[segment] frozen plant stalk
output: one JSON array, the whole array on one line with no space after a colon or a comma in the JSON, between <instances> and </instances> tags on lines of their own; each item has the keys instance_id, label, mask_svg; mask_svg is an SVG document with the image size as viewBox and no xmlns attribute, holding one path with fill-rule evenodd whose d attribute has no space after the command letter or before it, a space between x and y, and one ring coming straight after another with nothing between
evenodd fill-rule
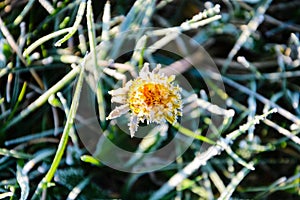
<instances>
[{"instance_id":1,"label":"frozen plant stalk","mask_svg":"<svg viewBox=\"0 0 300 200\"><path fill-rule=\"evenodd\" d=\"M138 127L139 121L143 122L146 120L147 124L154 122L158 124L164 123L167 121L172 124L176 124L178 116L182 116L182 104L180 92L181 88L173 83L175 76L173 75L168 77L160 72L160 64L151 72L149 70L149 64L145 63L137 78L126 83L124 87L109 91L109 93L112 97L111 102L122 104L122 105L115 108L106 119L114 119L126 113L130 112L130 121L128 125L130 131L131 137L133 137Z\"/></svg>"}]
</instances>

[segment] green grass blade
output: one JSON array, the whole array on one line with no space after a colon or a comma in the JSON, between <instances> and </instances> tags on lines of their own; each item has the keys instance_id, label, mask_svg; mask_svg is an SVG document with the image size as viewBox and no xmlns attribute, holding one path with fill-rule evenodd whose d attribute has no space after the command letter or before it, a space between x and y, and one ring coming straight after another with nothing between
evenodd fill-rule
<instances>
[{"instance_id":1,"label":"green grass blade","mask_svg":"<svg viewBox=\"0 0 300 200\"><path fill-rule=\"evenodd\" d=\"M57 150L53 161L50 168L47 173L43 179L39 184L38 187L35 192L34 197L35 198L39 197L43 189L44 190L49 185L56 171L64 153L65 149L67 145L69 134L70 131L73 126L75 117L79 102L81 90L84 78L84 65L85 61L84 59L83 63L80 68L80 72L78 80L74 94L73 99L71 106L70 111L68 115L67 120L61 139Z\"/></svg>"},{"instance_id":2,"label":"green grass blade","mask_svg":"<svg viewBox=\"0 0 300 200\"><path fill-rule=\"evenodd\" d=\"M2 148L0 148L0 155L8 156L16 158L27 159L32 157L32 155L20 152L13 150L9 150Z\"/></svg>"},{"instance_id":3,"label":"green grass blade","mask_svg":"<svg viewBox=\"0 0 300 200\"><path fill-rule=\"evenodd\" d=\"M26 57L34 50L38 47L45 42L58 36L66 33L71 31L73 29L71 28L67 28L60 30L47 35L40 38L32 44L23 52L23 56Z\"/></svg>"},{"instance_id":4,"label":"green grass blade","mask_svg":"<svg viewBox=\"0 0 300 200\"><path fill-rule=\"evenodd\" d=\"M88 34L89 42L91 54L92 55L93 65L94 78L97 84L97 88L96 92L98 107L100 121L103 125L104 124L106 120L105 111L105 107L103 93L103 86L101 82L101 79L99 79L100 75L98 74L100 70L98 69L97 60L96 43L95 30L93 17L93 13L92 9L91 0L88 0L87 5L87 16Z\"/></svg>"},{"instance_id":5,"label":"green grass blade","mask_svg":"<svg viewBox=\"0 0 300 200\"><path fill-rule=\"evenodd\" d=\"M77 30L82 20L83 15L86 7L86 1L84 0L82 0L79 6L78 13L77 12L76 18L74 24L71 28L68 34L66 35L61 39L55 43L55 46L59 47L63 43L73 36L74 34Z\"/></svg>"},{"instance_id":6,"label":"green grass blade","mask_svg":"<svg viewBox=\"0 0 300 200\"><path fill-rule=\"evenodd\" d=\"M17 166L17 180L19 185L21 189L21 195L20 200L26 200L28 198L30 189L29 186L29 179L27 175L22 173L22 170L20 166L18 164Z\"/></svg>"},{"instance_id":7,"label":"green grass blade","mask_svg":"<svg viewBox=\"0 0 300 200\"><path fill-rule=\"evenodd\" d=\"M54 94L62 88L75 77L78 73L80 69L77 67L71 71L64 77L48 90L32 103L18 115L15 117L4 126L0 131L1 132L3 132L7 130L7 129L15 124L27 116L42 105L46 102L50 96Z\"/></svg>"},{"instance_id":8,"label":"green grass blade","mask_svg":"<svg viewBox=\"0 0 300 200\"><path fill-rule=\"evenodd\" d=\"M88 155L84 155L79 158L84 162L92 164L98 166L102 166L101 162L94 158L94 157Z\"/></svg>"},{"instance_id":9,"label":"green grass blade","mask_svg":"<svg viewBox=\"0 0 300 200\"><path fill-rule=\"evenodd\" d=\"M86 178L75 187L73 189L69 194L67 198L67 200L75 200L80 194L84 188L85 187L87 186L90 181L90 180L89 176L88 178Z\"/></svg>"},{"instance_id":10,"label":"green grass blade","mask_svg":"<svg viewBox=\"0 0 300 200\"><path fill-rule=\"evenodd\" d=\"M16 26L22 22L25 16L29 11L33 5L35 1L36 0L29 0L29 1L18 17L14 20L13 25Z\"/></svg>"}]
</instances>

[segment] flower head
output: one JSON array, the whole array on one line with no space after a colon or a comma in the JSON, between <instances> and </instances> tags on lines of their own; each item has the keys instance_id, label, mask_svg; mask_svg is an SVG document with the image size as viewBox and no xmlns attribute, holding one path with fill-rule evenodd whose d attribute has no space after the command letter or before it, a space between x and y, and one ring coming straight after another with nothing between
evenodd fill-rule
<instances>
[{"instance_id":1,"label":"flower head","mask_svg":"<svg viewBox=\"0 0 300 200\"><path fill-rule=\"evenodd\" d=\"M109 93L112 97L111 102L122 104L114 109L106 119L113 119L119 117L129 111L131 116L130 119L129 126L131 137L133 137L138 127L139 122L143 122L146 120L147 124L154 122L159 124L164 123L167 121L173 124L177 122L177 118L182 115L182 105L180 92L181 88L173 83L175 76L173 75L168 77L161 73L160 72L160 64L151 72L149 70L149 64L145 63L137 78L126 83L124 87L109 91Z\"/></svg>"}]
</instances>

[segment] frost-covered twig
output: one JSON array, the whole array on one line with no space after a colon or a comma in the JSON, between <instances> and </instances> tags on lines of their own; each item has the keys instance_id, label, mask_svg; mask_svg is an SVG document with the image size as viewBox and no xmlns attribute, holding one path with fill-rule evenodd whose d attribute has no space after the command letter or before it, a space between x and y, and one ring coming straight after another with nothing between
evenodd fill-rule
<instances>
[{"instance_id":1,"label":"frost-covered twig","mask_svg":"<svg viewBox=\"0 0 300 200\"><path fill-rule=\"evenodd\" d=\"M185 167L177 173L170 178L167 183L166 183L157 191L150 197L151 200L155 200L160 199L166 194L176 187L179 184L202 166L206 164L207 161L211 159L211 158L220 154L224 149L223 147L219 145L214 145L216 146L211 146L204 152L198 152L194 159ZM257 116L251 121L250 121L243 125L237 130L234 131L227 135L226 138L222 138L216 143L222 143L228 145L229 145L240 135L245 132L251 127L256 124L257 124L262 120L266 118L269 114L276 112L276 109L273 109L268 112L264 113L263 115Z\"/></svg>"},{"instance_id":2,"label":"frost-covered twig","mask_svg":"<svg viewBox=\"0 0 300 200\"><path fill-rule=\"evenodd\" d=\"M239 184L249 172L250 171L249 169L245 167L246 168L244 168L233 177L230 183L226 188L221 194L219 198L217 199L220 200L226 200L230 199L231 196L234 191Z\"/></svg>"},{"instance_id":3,"label":"frost-covered twig","mask_svg":"<svg viewBox=\"0 0 300 200\"><path fill-rule=\"evenodd\" d=\"M234 46L228 55L227 59L223 67L223 72L226 72L228 66L234 57L244 44L252 33L257 29L259 25L263 22L264 16L265 13L270 4L271 4L272 0L266 0L262 5L258 7L254 16L249 22L238 39Z\"/></svg>"}]
</instances>

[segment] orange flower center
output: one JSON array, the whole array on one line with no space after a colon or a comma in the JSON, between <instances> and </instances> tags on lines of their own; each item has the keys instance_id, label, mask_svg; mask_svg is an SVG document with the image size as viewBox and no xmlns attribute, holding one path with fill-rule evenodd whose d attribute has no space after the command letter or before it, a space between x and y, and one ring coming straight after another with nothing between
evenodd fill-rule
<instances>
[{"instance_id":1,"label":"orange flower center","mask_svg":"<svg viewBox=\"0 0 300 200\"><path fill-rule=\"evenodd\" d=\"M161 84L149 83L144 83L134 90L129 96L129 101L130 109L136 114L137 114L141 111L146 112L145 105L150 108L152 108L156 106L156 105L160 105L164 107L163 108L167 107L166 105L170 100L170 92L168 88Z\"/></svg>"},{"instance_id":2,"label":"orange flower center","mask_svg":"<svg viewBox=\"0 0 300 200\"><path fill-rule=\"evenodd\" d=\"M168 95L168 91L164 86L160 84L155 84L149 83L144 85L142 86L144 87L139 88L139 92L141 92L144 102L148 105L146 106L151 106L159 104L164 104L165 102L164 97L168 97L165 95Z\"/></svg>"}]
</instances>

